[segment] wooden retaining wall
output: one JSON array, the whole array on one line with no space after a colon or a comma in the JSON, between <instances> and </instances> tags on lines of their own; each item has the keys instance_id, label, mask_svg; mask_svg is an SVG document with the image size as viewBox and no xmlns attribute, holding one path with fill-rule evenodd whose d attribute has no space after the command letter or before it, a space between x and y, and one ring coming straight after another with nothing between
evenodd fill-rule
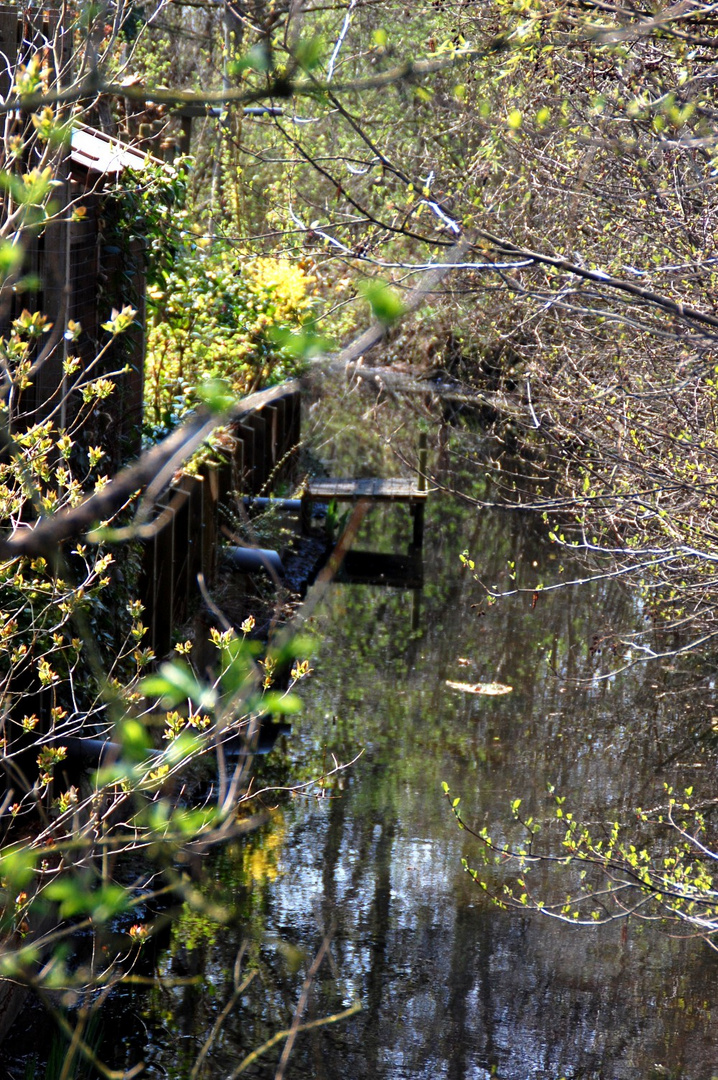
<instances>
[{"instance_id":1,"label":"wooden retaining wall","mask_svg":"<svg viewBox=\"0 0 718 1080\"><path fill-rule=\"evenodd\" d=\"M267 494L288 472L301 436L299 383L292 381L245 398L233 410L233 420L228 426L222 463L203 465L196 476L180 475L158 500L156 526L152 536L144 544L142 579L142 597L145 608L144 620L149 629L142 646L151 647L158 658L171 650L174 631L186 620L192 602L198 595L197 575L202 574L208 585L212 584L216 571L218 546L221 541L221 507L230 504L235 496Z\"/></svg>"}]
</instances>

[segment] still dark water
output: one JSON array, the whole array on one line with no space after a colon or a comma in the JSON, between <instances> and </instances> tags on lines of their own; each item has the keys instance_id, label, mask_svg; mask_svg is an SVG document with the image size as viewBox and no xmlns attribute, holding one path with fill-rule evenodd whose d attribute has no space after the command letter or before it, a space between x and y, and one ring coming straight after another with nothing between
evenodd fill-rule
<instances>
[{"instance_id":1,"label":"still dark water","mask_svg":"<svg viewBox=\"0 0 718 1080\"><path fill-rule=\"evenodd\" d=\"M310 966L327 937L329 950L306 996L305 1024L361 1003L361 1011L345 1020L298 1034L285 1077L357 1080L558 1080L564 1078L709 1080L718 1075L718 1031L712 1014L718 988L718 958L703 942L674 939L654 923L579 930L540 917L501 912L462 871L461 857L477 862L477 842L458 830L440 789L444 780L461 799L467 819L501 839L511 827L510 801L517 797L538 820L553 816L548 784L567 797L566 806L587 821L630 820L632 807L660 803L665 781L715 795L715 753L704 737L717 706L711 673L692 660L634 667L614 679L597 678L616 663L610 641L646 624L636 599L610 580L547 594L532 608L530 593L489 605L458 557L468 548L485 583L509 588L513 572L525 586L571 578L575 573L527 515L484 511L437 491L427 507L423 592L333 583L316 602L311 620L313 677L302 687L306 712L263 767L262 783L301 780L363 755L323 789L292 798L268 793L262 801L276 809L265 831L208 857L200 885L207 903L222 903L233 915L220 927L201 910L185 908L173 920L169 945L158 957L160 979L152 990L125 991L107 1004L105 1053L119 1069L144 1059L149 1077L185 1078L232 994L234 961L244 947L242 976L256 972L225 1017L200 1074L215 1080L232 1076L247 1054L290 1024ZM313 444L333 475L405 472L381 437L391 433L396 447L414 453L417 428L393 408L353 394L341 403L325 400L312 414ZM460 427L432 437L430 466L441 482L481 498L491 490L479 435ZM403 551L411 529L403 510L372 511L357 544L364 549ZM468 695L447 687L447 680L506 682L514 692L494 698ZM274 1077L282 1043L247 1068L246 1077ZM564 888L559 869L541 883L556 895ZM171 985L195 975L194 985Z\"/></svg>"}]
</instances>

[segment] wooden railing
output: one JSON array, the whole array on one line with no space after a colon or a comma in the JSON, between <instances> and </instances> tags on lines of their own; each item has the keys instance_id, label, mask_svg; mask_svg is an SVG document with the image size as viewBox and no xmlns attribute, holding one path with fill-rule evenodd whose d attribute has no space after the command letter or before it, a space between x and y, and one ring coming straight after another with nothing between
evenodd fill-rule
<instances>
[{"instance_id":1,"label":"wooden railing","mask_svg":"<svg viewBox=\"0 0 718 1080\"><path fill-rule=\"evenodd\" d=\"M220 463L202 465L197 475L182 475L166 489L158 501L157 525L151 536L144 542L142 591L148 635L143 644L149 646L159 658L170 651L174 631L187 618L192 602L198 595L198 574L211 586L215 576L218 545L221 539L220 518L221 508L237 495L255 495L268 492L285 476L301 437L299 384L293 381L247 397L233 408Z\"/></svg>"}]
</instances>

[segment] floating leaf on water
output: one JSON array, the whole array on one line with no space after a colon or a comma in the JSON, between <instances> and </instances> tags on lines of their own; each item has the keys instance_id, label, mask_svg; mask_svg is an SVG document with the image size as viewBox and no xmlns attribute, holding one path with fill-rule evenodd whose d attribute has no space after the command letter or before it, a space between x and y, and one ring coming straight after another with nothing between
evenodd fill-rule
<instances>
[{"instance_id":1,"label":"floating leaf on water","mask_svg":"<svg viewBox=\"0 0 718 1080\"><path fill-rule=\"evenodd\" d=\"M469 683L447 680L446 685L452 688L463 692L487 696L500 696L512 692L513 687L508 685L495 682L469 684Z\"/></svg>"}]
</instances>

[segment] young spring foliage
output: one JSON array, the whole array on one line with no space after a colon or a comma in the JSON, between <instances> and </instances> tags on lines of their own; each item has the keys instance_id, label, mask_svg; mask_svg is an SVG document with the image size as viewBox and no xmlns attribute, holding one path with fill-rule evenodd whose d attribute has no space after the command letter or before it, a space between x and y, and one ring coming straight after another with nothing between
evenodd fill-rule
<instances>
[{"instance_id":1,"label":"young spring foliage","mask_svg":"<svg viewBox=\"0 0 718 1080\"><path fill-rule=\"evenodd\" d=\"M460 799L452 797L447 783L442 788L458 824L479 842L480 870L463 859L464 870L499 907L535 911L574 925L597 926L631 917L661 921L670 932L702 937L712 948L718 948L718 896L714 876L716 849L706 816L713 802L696 800L692 786L680 794L666 786L664 804L650 811L638 809L632 822L613 821L601 826L581 824L579 817L566 807L566 798L549 789L548 802L553 804L553 814L540 820L521 814L522 799L511 800L514 839L496 842L486 827L476 830L469 826L459 807Z\"/></svg>"}]
</instances>

